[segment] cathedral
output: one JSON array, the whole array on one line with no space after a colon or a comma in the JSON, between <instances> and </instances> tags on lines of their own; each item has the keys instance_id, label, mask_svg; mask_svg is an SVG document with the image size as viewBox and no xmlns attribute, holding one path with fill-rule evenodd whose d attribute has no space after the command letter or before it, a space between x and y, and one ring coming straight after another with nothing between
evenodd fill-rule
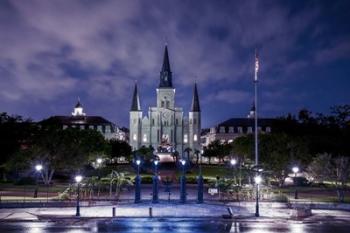
<instances>
[{"instance_id":1,"label":"cathedral","mask_svg":"<svg viewBox=\"0 0 350 233\"><path fill-rule=\"evenodd\" d=\"M173 85L167 45L165 48L162 68L160 74L160 78L158 88L156 88L157 100L156 106L148 108L148 115L144 116L141 108L137 84L135 84L130 113L130 137L129 142L133 150L136 150L143 146L147 147L152 146L160 159L164 161L166 157L170 158L172 154L176 152L181 156L185 156L186 151L190 151L191 155L201 150L200 136L201 130L201 113L197 87L194 83L192 103L188 118L184 116L183 108L175 106L175 88Z\"/></svg>"}]
</instances>

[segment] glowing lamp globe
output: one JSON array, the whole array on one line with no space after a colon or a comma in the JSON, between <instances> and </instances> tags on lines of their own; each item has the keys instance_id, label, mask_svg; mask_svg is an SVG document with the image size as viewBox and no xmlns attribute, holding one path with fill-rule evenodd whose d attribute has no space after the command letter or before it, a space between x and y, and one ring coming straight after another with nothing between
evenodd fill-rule
<instances>
[{"instance_id":1,"label":"glowing lamp globe","mask_svg":"<svg viewBox=\"0 0 350 233\"><path fill-rule=\"evenodd\" d=\"M295 166L295 167L292 168L293 173L298 173L299 172L299 168Z\"/></svg>"},{"instance_id":2,"label":"glowing lamp globe","mask_svg":"<svg viewBox=\"0 0 350 233\"><path fill-rule=\"evenodd\" d=\"M81 175L77 175L75 178L75 180L78 184L79 183L82 181L83 177Z\"/></svg>"},{"instance_id":3,"label":"glowing lamp globe","mask_svg":"<svg viewBox=\"0 0 350 233\"><path fill-rule=\"evenodd\" d=\"M44 167L40 164L39 164L35 166L36 171L40 172L42 169Z\"/></svg>"},{"instance_id":4,"label":"glowing lamp globe","mask_svg":"<svg viewBox=\"0 0 350 233\"><path fill-rule=\"evenodd\" d=\"M262 181L262 180L261 176L257 175L259 176L254 177L254 180L256 184L260 184Z\"/></svg>"}]
</instances>

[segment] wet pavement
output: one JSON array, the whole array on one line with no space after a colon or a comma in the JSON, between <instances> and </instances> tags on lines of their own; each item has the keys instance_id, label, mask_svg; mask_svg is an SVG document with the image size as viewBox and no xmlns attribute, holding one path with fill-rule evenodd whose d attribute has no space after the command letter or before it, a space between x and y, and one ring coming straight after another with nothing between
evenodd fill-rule
<instances>
[{"instance_id":1,"label":"wet pavement","mask_svg":"<svg viewBox=\"0 0 350 233\"><path fill-rule=\"evenodd\" d=\"M344 223L316 223L308 224L295 222L287 223L245 222L220 221L212 220L182 219L146 219L121 219L112 223L108 222L84 224L63 224L60 222L32 222L0 223L0 233L14 232L37 233L48 233L52 232L71 233L102 232L112 232L116 233L120 232L127 233L144 233L148 232L159 233L185 233L189 232L194 233L222 233L226 232L237 233L268 233L272 232L295 233L325 233L332 232L343 233L348 232L349 225Z\"/></svg>"}]
</instances>

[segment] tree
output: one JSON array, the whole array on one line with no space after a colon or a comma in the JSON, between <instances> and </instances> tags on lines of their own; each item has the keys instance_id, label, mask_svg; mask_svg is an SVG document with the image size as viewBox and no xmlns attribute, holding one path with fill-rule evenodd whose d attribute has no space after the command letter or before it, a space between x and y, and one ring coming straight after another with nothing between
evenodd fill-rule
<instances>
[{"instance_id":1,"label":"tree","mask_svg":"<svg viewBox=\"0 0 350 233\"><path fill-rule=\"evenodd\" d=\"M346 187L346 183L349 179L350 175L350 161L349 157L342 156L338 156L334 157L330 154L325 153L323 154L319 154L310 164L307 169L308 174L309 178L319 182L330 181L334 183L336 187L337 195L339 202L344 202L344 192Z\"/></svg>"},{"instance_id":2,"label":"tree","mask_svg":"<svg viewBox=\"0 0 350 233\"><path fill-rule=\"evenodd\" d=\"M26 148L31 142L30 141L31 136L35 133L37 129L36 125L32 123L29 119L24 119L20 116L10 116L6 113L0 113L0 146L1 150L0 163L0 169L2 173L2 179L7 180L6 174L14 169L12 165L19 167L17 163L13 163L15 158L19 161L19 155L22 149Z\"/></svg>"},{"instance_id":3,"label":"tree","mask_svg":"<svg viewBox=\"0 0 350 233\"><path fill-rule=\"evenodd\" d=\"M136 151L136 152L142 156L145 161L149 161L153 159L154 159L154 148L152 146L146 147L147 146L143 146Z\"/></svg>"},{"instance_id":4,"label":"tree","mask_svg":"<svg viewBox=\"0 0 350 233\"><path fill-rule=\"evenodd\" d=\"M280 186L284 185L284 181L290 172L291 167L296 164L302 164L308 157L307 149L303 143L297 139L288 135L284 133L273 133L269 134L264 134L260 135L259 152L260 157L260 161L263 165L266 170L271 173L272 177L277 180Z\"/></svg>"},{"instance_id":5,"label":"tree","mask_svg":"<svg viewBox=\"0 0 350 233\"><path fill-rule=\"evenodd\" d=\"M216 140L212 142L206 147L204 147L204 149L203 156L208 158L209 164L211 164L211 160L213 157L217 157L221 152L220 151L220 142L217 140Z\"/></svg>"},{"instance_id":6,"label":"tree","mask_svg":"<svg viewBox=\"0 0 350 233\"><path fill-rule=\"evenodd\" d=\"M130 160L132 150L130 146L127 142L119 140L111 139L113 140L108 141L107 145L107 149L106 154L112 159L116 159L117 162L119 160L117 159L123 157L126 158L128 160Z\"/></svg>"},{"instance_id":7,"label":"tree","mask_svg":"<svg viewBox=\"0 0 350 233\"><path fill-rule=\"evenodd\" d=\"M196 149L194 152L194 153L196 156L196 165L200 164L199 163L199 156L201 152L200 151Z\"/></svg>"},{"instance_id":8,"label":"tree","mask_svg":"<svg viewBox=\"0 0 350 233\"><path fill-rule=\"evenodd\" d=\"M83 130L72 128L62 129L55 127L43 127L34 139L33 144L29 150L37 162L41 162L44 167L42 175L43 175L43 179L46 184L50 184L55 171L59 170L62 171L70 171L80 169L84 165L89 163L90 161L95 160L99 153L103 152L105 145L105 141L102 135L98 132L94 130Z\"/></svg>"}]
</instances>

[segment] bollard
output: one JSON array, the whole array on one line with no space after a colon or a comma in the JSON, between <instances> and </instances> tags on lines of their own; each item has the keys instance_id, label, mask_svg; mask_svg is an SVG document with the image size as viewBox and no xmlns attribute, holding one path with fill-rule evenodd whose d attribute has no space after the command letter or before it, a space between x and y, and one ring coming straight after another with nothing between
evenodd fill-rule
<instances>
[{"instance_id":1,"label":"bollard","mask_svg":"<svg viewBox=\"0 0 350 233\"><path fill-rule=\"evenodd\" d=\"M153 207L149 207L149 217L152 218L153 217L152 208Z\"/></svg>"},{"instance_id":2,"label":"bollard","mask_svg":"<svg viewBox=\"0 0 350 233\"><path fill-rule=\"evenodd\" d=\"M116 215L116 207L113 207L112 210L112 216L115 217Z\"/></svg>"},{"instance_id":3,"label":"bollard","mask_svg":"<svg viewBox=\"0 0 350 233\"><path fill-rule=\"evenodd\" d=\"M233 216L233 212L231 208L232 207L227 207L227 210L230 216Z\"/></svg>"}]
</instances>

